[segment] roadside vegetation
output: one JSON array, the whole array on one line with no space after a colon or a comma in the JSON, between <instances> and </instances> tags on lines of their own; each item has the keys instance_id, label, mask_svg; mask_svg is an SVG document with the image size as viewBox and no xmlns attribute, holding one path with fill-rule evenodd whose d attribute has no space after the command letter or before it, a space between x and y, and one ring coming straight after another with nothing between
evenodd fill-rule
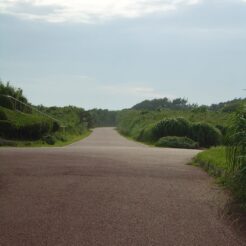
<instances>
[{"instance_id":1,"label":"roadside vegetation","mask_svg":"<svg viewBox=\"0 0 246 246\"><path fill-rule=\"evenodd\" d=\"M105 109L93 109L88 111L91 117L91 123L93 127L111 127L116 126L116 123L117 115L119 111L112 111Z\"/></svg>"},{"instance_id":2,"label":"roadside vegetation","mask_svg":"<svg viewBox=\"0 0 246 246\"><path fill-rule=\"evenodd\" d=\"M219 145L225 141L224 137L226 133L229 124L228 113L207 111L206 113L194 112L191 110L177 110L163 109L158 111L134 110L126 110L119 112L117 126L120 133L139 141L154 145L158 142L160 138L172 136L189 138L198 143L197 147L201 147L201 148Z\"/></svg>"},{"instance_id":3,"label":"roadside vegetation","mask_svg":"<svg viewBox=\"0 0 246 246\"><path fill-rule=\"evenodd\" d=\"M226 187L231 191L237 205L241 209L246 212L246 106L243 104L241 109L232 115L231 124L228 131L226 138L225 146L218 147L209 149L205 151L198 154L194 159L194 163L200 165L212 175L219 178L220 183Z\"/></svg>"},{"instance_id":4,"label":"roadside vegetation","mask_svg":"<svg viewBox=\"0 0 246 246\"><path fill-rule=\"evenodd\" d=\"M0 146L62 146L81 139L89 134L92 126L92 122L90 113L81 108L71 106L65 107L53 107L35 106L31 105L23 94L22 90L18 88L15 88L8 83L0 82Z\"/></svg>"}]
</instances>

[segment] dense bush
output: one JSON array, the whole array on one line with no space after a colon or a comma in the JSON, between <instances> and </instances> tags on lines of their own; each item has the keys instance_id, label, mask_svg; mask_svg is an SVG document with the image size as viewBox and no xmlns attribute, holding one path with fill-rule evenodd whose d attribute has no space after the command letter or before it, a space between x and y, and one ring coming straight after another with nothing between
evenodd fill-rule
<instances>
[{"instance_id":1,"label":"dense bush","mask_svg":"<svg viewBox=\"0 0 246 246\"><path fill-rule=\"evenodd\" d=\"M6 120L0 120L0 136L5 137L11 137L13 131L13 127L10 121Z\"/></svg>"},{"instance_id":2,"label":"dense bush","mask_svg":"<svg viewBox=\"0 0 246 246\"><path fill-rule=\"evenodd\" d=\"M139 141L151 143L155 143L159 138L167 136L174 136L187 137L199 143L199 147L207 147L219 145L222 141L222 135L219 129L211 124L202 122L199 121L206 119L209 122L213 122L219 125L220 129L225 133L227 129L227 123L229 121L224 114L207 112L205 118L204 113L193 113L186 111L171 111L167 110L158 112L148 111L124 110L119 113L118 122L118 130L123 134L131 137Z\"/></svg>"},{"instance_id":3,"label":"dense bush","mask_svg":"<svg viewBox=\"0 0 246 246\"><path fill-rule=\"evenodd\" d=\"M151 124L146 127L142 129L141 130L138 135L136 139L136 140L146 142L153 142L154 137L153 132L153 128L156 126L153 124Z\"/></svg>"},{"instance_id":4,"label":"dense bush","mask_svg":"<svg viewBox=\"0 0 246 246\"><path fill-rule=\"evenodd\" d=\"M7 117L5 112L1 110L0 111L0 120L7 120Z\"/></svg>"},{"instance_id":5,"label":"dense bush","mask_svg":"<svg viewBox=\"0 0 246 246\"><path fill-rule=\"evenodd\" d=\"M161 147L168 147L179 148L194 149L199 147L198 143L187 137L186 137L168 136L166 137L164 137L160 138L156 144L156 146Z\"/></svg>"},{"instance_id":6,"label":"dense bush","mask_svg":"<svg viewBox=\"0 0 246 246\"><path fill-rule=\"evenodd\" d=\"M54 121L53 124L52 128L52 132L55 132L59 130L60 128L60 126L58 122L56 121Z\"/></svg>"},{"instance_id":7,"label":"dense bush","mask_svg":"<svg viewBox=\"0 0 246 246\"><path fill-rule=\"evenodd\" d=\"M153 136L156 140L162 137L169 136L189 136L191 125L188 121L183 118L169 118L162 120L157 123L156 124L153 128L152 130L153 132Z\"/></svg>"},{"instance_id":8,"label":"dense bush","mask_svg":"<svg viewBox=\"0 0 246 246\"><path fill-rule=\"evenodd\" d=\"M245 205L246 210L246 107L245 107L234 116L231 127L228 134L227 149L226 147L228 166L227 179L231 180L230 181L229 185L232 186L236 195Z\"/></svg>"},{"instance_id":9,"label":"dense bush","mask_svg":"<svg viewBox=\"0 0 246 246\"><path fill-rule=\"evenodd\" d=\"M4 95L0 94L0 106L10 109L14 110L12 109L14 109L14 105L13 100L12 100Z\"/></svg>"},{"instance_id":10,"label":"dense bush","mask_svg":"<svg viewBox=\"0 0 246 246\"><path fill-rule=\"evenodd\" d=\"M0 82L0 106L2 106L11 109L16 109L23 112L30 113L32 111L30 107L26 106L27 103L28 105L28 101L27 99L23 94L23 93L22 89L11 86L9 82L8 81L5 85L1 80ZM9 98L6 96L9 96L13 98ZM16 100L12 99L15 98Z\"/></svg>"},{"instance_id":11,"label":"dense bush","mask_svg":"<svg viewBox=\"0 0 246 246\"><path fill-rule=\"evenodd\" d=\"M53 132L53 122L48 120L39 121L21 125L18 125L8 120L0 120L0 136L9 139L19 139L26 140L24 139L32 140L36 140L41 138L45 134Z\"/></svg>"},{"instance_id":12,"label":"dense bush","mask_svg":"<svg viewBox=\"0 0 246 246\"><path fill-rule=\"evenodd\" d=\"M55 137L50 135L46 135L48 136L43 136L42 139L44 142L50 145L54 145L56 141L55 142Z\"/></svg>"},{"instance_id":13,"label":"dense bush","mask_svg":"<svg viewBox=\"0 0 246 246\"><path fill-rule=\"evenodd\" d=\"M153 131L153 135L156 140L162 137L169 136L173 136L188 137L199 143L200 147L207 147L214 146L218 145L221 141L221 134L219 130L213 126L207 123L193 123L193 124L183 118L178 117L180 118L165 119L159 122L154 126Z\"/></svg>"},{"instance_id":14,"label":"dense bush","mask_svg":"<svg viewBox=\"0 0 246 246\"><path fill-rule=\"evenodd\" d=\"M193 123L191 129L189 136L194 140L198 142L201 147L206 147L215 146L221 143L221 140L222 136L219 130L213 126L207 123Z\"/></svg>"},{"instance_id":15,"label":"dense bush","mask_svg":"<svg viewBox=\"0 0 246 246\"><path fill-rule=\"evenodd\" d=\"M117 125L116 124L117 115L118 111L112 111L105 109L93 109L89 111L88 112L90 116L91 122L91 126L96 127L113 126Z\"/></svg>"}]
</instances>

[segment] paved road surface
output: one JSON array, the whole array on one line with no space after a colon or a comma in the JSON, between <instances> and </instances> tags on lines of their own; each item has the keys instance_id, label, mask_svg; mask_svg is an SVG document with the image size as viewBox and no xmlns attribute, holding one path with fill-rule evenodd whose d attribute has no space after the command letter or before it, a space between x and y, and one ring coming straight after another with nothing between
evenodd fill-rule
<instances>
[{"instance_id":1,"label":"paved road surface","mask_svg":"<svg viewBox=\"0 0 246 246\"><path fill-rule=\"evenodd\" d=\"M111 128L98 128L87 139L64 148L0 148L0 246L34 246L38 245L61 246L99 245L112 246L143 245L192 246L216 246L245 245L229 225L220 218L218 211L218 197L223 197L211 178L204 172L198 168L185 165L197 152L196 150L186 150L151 148L128 140L120 136Z\"/></svg>"}]
</instances>

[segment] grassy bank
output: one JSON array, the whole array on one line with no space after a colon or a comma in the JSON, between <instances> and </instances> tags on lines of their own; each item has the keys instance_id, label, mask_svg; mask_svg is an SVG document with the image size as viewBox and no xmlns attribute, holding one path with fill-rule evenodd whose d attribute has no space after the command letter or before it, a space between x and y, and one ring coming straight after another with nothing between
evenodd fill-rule
<instances>
[{"instance_id":1,"label":"grassy bank","mask_svg":"<svg viewBox=\"0 0 246 246\"><path fill-rule=\"evenodd\" d=\"M226 171L227 167L226 158L226 152L225 147L220 146L218 147L214 147L212 148L199 153L194 159L194 163L196 163L200 166L204 168L208 173L217 177L221 177Z\"/></svg>"},{"instance_id":2,"label":"grassy bank","mask_svg":"<svg viewBox=\"0 0 246 246\"><path fill-rule=\"evenodd\" d=\"M49 144L45 141L44 140L28 141L12 140L8 140L0 139L0 147L7 147L5 146L14 147L61 147L66 146L75 142L82 140L90 135L92 131L90 130L88 130L83 133L79 135L69 134L64 134L63 137L64 140L57 140L53 143L55 144Z\"/></svg>"},{"instance_id":3,"label":"grassy bank","mask_svg":"<svg viewBox=\"0 0 246 246\"><path fill-rule=\"evenodd\" d=\"M227 159L227 151L226 147L220 147L215 147L204 151L198 154L193 161L193 165L200 166L204 169L211 175L217 178L218 182L224 187L228 189L231 193L234 200L234 204L237 204L241 211L246 212L246 189L244 180L238 180L235 175L232 175L230 169L230 165Z\"/></svg>"}]
</instances>

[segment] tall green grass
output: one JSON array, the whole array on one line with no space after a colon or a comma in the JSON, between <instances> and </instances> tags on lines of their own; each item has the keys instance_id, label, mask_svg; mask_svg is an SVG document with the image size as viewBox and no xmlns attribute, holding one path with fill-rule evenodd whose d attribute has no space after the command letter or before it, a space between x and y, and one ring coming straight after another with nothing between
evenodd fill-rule
<instances>
[{"instance_id":1,"label":"tall green grass","mask_svg":"<svg viewBox=\"0 0 246 246\"><path fill-rule=\"evenodd\" d=\"M231 190L234 197L237 205L242 208L246 212L246 109L244 106L239 112L235 113L231 120L231 126L229 129L227 137L226 146L213 148L209 149L198 154L194 159L196 163L197 163L209 172L209 173L219 177L222 184Z\"/></svg>"},{"instance_id":2,"label":"tall green grass","mask_svg":"<svg viewBox=\"0 0 246 246\"><path fill-rule=\"evenodd\" d=\"M226 154L228 166L227 172L226 174L229 181L229 185L233 187L235 193L240 199L246 203L246 104L240 111L236 113L232 120L232 124L227 137L227 141Z\"/></svg>"},{"instance_id":3,"label":"tall green grass","mask_svg":"<svg viewBox=\"0 0 246 246\"><path fill-rule=\"evenodd\" d=\"M58 123L44 116L33 114L25 113L18 111L11 110L0 106L0 137L11 139L22 139L35 140L41 138L43 135L52 133L58 131L59 127Z\"/></svg>"}]
</instances>

